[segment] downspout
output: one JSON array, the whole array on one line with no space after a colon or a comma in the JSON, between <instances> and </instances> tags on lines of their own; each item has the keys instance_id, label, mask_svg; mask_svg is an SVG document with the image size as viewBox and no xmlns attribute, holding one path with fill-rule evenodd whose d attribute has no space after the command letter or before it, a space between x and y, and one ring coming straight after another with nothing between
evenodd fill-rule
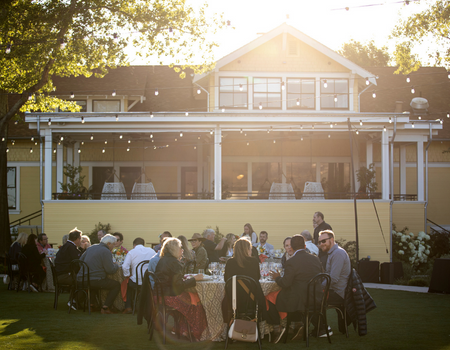
<instances>
[{"instance_id":1,"label":"downspout","mask_svg":"<svg viewBox=\"0 0 450 350\"><path fill-rule=\"evenodd\" d=\"M389 234L390 240L390 261L392 262L393 257L392 248L392 239L393 217L393 213L394 191L394 143L396 135L396 116L394 116L394 130L392 138L390 142L390 191L391 195L390 202L390 236Z\"/></svg>"},{"instance_id":2,"label":"downspout","mask_svg":"<svg viewBox=\"0 0 450 350\"><path fill-rule=\"evenodd\" d=\"M361 107L360 98L361 94L367 90L372 84L369 85L358 94L358 112L361 112Z\"/></svg>"},{"instance_id":3,"label":"downspout","mask_svg":"<svg viewBox=\"0 0 450 350\"><path fill-rule=\"evenodd\" d=\"M44 228L44 217L43 210L44 212L42 196L43 192L43 180L42 176L43 168L42 162L43 154L43 147L42 138L40 132L40 116L38 116L37 121L37 131L40 142L40 147L39 168L39 172L40 178L39 176L40 181L39 186L40 201L41 207L41 233L43 232Z\"/></svg>"},{"instance_id":4,"label":"downspout","mask_svg":"<svg viewBox=\"0 0 450 350\"><path fill-rule=\"evenodd\" d=\"M424 209L424 214L425 218L424 223L424 231L426 234L427 230L427 216L428 196L429 193L428 188L428 149L432 142L432 126L433 125L429 124L429 140L425 149L425 183L426 193Z\"/></svg>"},{"instance_id":5,"label":"downspout","mask_svg":"<svg viewBox=\"0 0 450 350\"><path fill-rule=\"evenodd\" d=\"M207 94L207 112L211 111L210 110L209 108L210 100L209 102L210 98L210 94L209 91L208 91L204 88L198 84L194 82L192 83L194 84L201 89Z\"/></svg>"}]
</instances>

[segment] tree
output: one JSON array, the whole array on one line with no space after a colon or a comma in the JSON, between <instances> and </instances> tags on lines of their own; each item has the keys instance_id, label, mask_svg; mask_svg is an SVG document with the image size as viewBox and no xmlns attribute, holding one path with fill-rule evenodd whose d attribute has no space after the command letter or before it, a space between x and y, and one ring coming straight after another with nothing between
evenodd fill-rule
<instances>
[{"instance_id":1,"label":"tree","mask_svg":"<svg viewBox=\"0 0 450 350\"><path fill-rule=\"evenodd\" d=\"M190 67L197 73L204 72L213 65L212 49L217 44L208 39L208 35L213 34L224 25L223 17L216 15L206 16L206 4L196 12L182 0L35 0L3 0L0 12L0 137L7 141L9 121L13 118L20 118L20 112L29 111L53 111L56 107L73 111L79 110L76 103L61 100L48 94L54 91L52 76L104 76L109 68L126 65L128 61L127 50L134 47L139 55L145 57L172 58L173 63L183 66L174 68L182 79L186 75L183 69ZM1 141L0 149L0 254L4 253L10 245L8 205L7 198L7 166L6 141ZM13 94L16 101L9 106L7 98ZM200 59L200 65L193 64Z\"/></svg>"},{"instance_id":2,"label":"tree","mask_svg":"<svg viewBox=\"0 0 450 350\"><path fill-rule=\"evenodd\" d=\"M450 67L450 1L446 0L434 0L429 2L429 7L422 11L409 16L406 20L400 20L393 30L392 36L399 40L395 53L396 60L399 67L397 73L409 74L410 72L415 71L420 67L421 63L416 55L411 54L412 48L423 45L428 48L428 57L431 61L431 63L436 65Z\"/></svg>"},{"instance_id":3,"label":"tree","mask_svg":"<svg viewBox=\"0 0 450 350\"><path fill-rule=\"evenodd\" d=\"M360 66L371 67L385 67L390 65L391 58L388 52L388 48L384 46L380 48L377 48L373 40L364 45L358 41L352 39L347 43L343 43L341 50L338 50L338 53L356 64Z\"/></svg>"}]
</instances>

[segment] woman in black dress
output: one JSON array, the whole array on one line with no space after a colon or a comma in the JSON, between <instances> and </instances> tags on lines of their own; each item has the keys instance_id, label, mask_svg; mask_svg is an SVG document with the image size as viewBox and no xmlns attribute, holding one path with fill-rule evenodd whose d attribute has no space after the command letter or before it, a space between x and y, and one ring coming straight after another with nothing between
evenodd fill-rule
<instances>
[{"instance_id":1,"label":"woman in black dress","mask_svg":"<svg viewBox=\"0 0 450 350\"><path fill-rule=\"evenodd\" d=\"M34 234L30 234L25 245L22 249L22 253L26 255L27 259L27 267L31 275L32 279L32 283L30 287L33 291L37 292L41 287L42 282L47 275L43 269L43 258L45 258L45 253L40 254L36 245L37 236Z\"/></svg>"}]
</instances>

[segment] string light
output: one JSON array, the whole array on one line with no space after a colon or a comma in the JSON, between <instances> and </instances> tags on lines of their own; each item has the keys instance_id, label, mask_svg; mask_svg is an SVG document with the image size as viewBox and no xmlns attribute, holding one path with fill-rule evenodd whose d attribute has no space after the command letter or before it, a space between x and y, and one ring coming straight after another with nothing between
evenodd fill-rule
<instances>
[{"instance_id":1,"label":"string light","mask_svg":"<svg viewBox=\"0 0 450 350\"><path fill-rule=\"evenodd\" d=\"M33 149L31 147L29 152L32 153L33 153Z\"/></svg>"},{"instance_id":2,"label":"string light","mask_svg":"<svg viewBox=\"0 0 450 350\"><path fill-rule=\"evenodd\" d=\"M3 138L2 136L2 142L6 141L5 140L4 136Z\"/></svg>"},{"instance_id":3,"label":"string light","mask_svg":"<svg viewBox=\"0 0 450 350\"><path fill-rule=\"evenodd\" d=\"M151 140L153 137L153 133L151 133L150 136Z\"/></svg>"},{"instance_id":4,"label":"string light","mask_svg":"<svg viewBox=\"0 0 450 350\"><path fill-rule=\"evenodd\" d=\"M187 117L189 116L189 112L187 110L185 113L186 118Z\"/></svg>"},{"instance_id":5,"label":"string light","mask_svg":"<svg viewBox=\"0 0 450 350\"><path fill-rule=\"evenodd\" d=\"M11 143L13 147L15 144L15 140L12 140Z\"/></svg>"},{"instance_id":6,"label":"string light","mask_svg":"<svg viewBox=\"0 0 450 350\"><path fill-rule=\"evenodd\" d=\"M301 131L303 129L303 125L301 125L300 127Z\"/></svg>"},{"instance_id":7,"label":"string light","mask_svg":"<svg viewBox=\"0 0 450 350\"><path fill-rule=\"evenodd\" d=\"M84 145L86 143L83 141L82 140L81 145Z\"/></svg>"},{"instance_id":8,"label":"string light","mask_svg":"<svg viewBox=\"0 0 450 350\"><path fill-rule=\"evenodd\" d=\"M372 95L373 98L376 98L376 92L374 91Z\"/></svg>"},{"instance_id":9,"label":"string light","mask_svg":"<svg viewBox=\"0 0 450 350\"><path fill-rule=\"evenodd\" d=\"M51 126L51 118L49 118L48 121L48 126Z\"/></svg>"},{"instance_id":10,"label":"string light","mask_svg":"<svg viewBox=\"0 0 450 350\"><path fill-rule=\"evenodd\" d=\"M338 101L337 96L335 93L334 98L334 102L337 102Z\"/></svg>"},{"instance_id":11,"label":"string light","mask_svg":"<svg viewBox=\"0 0 450 350\"><path fill-rule=\"evenodd\" d=\"M359 135L359 132L357 128L356 130L356 134Z\"/></svg>"},{"instance_id":12,"label":"string light","mask_svg":"<svg viewBox=\"0 0 450 350\"><path fill-rule=\"evenodd\" d=\"M150 118L153 118L154 116L152 111L150 114Z\"/></svg>"},{"instance_id":13,"label":"string light","mask_svg":"<svg viewBox=\"0 0 450 350\"><path fill-rule=\"evenodd\" d=\"M38 142L36 140L35 145L36 147L38 143Z\"/></svg>"},{"instance_id":14,"label":"string light","mask_svg":"<svg viewBox=\"0 0 450 350\"><path fill-rule=\"evenodd\" d=\"M330 124L330 128L333 128L333 124L331 122Z\"/></svg>"},{"instance_id":15,"label":"string light","mask_svg":"<svg viewBox=\"0 0 450 350\"><path fill-rule=\"evenodd\" d=\"M240 133L242 134L243 133L243 129L240 129Z\"/></svg>"},{"instance_id":16,"label":"string light","mask_svg":"<svg viewBox=\"0 0 450 350\"><path fill-rule=\"evenodd\" d=\"M392 121L392 118L390 116L389 118L389 122L391 125Z\"/></svg>"},{"instance_id":17,"label":"string light","mask_svg":"<svg viewBox=\"0 0 450 350\"><path fill-rule=\"evenodd\" d=\"M31 137L31 141L33 142L34 141L34 137Z\"/></svg>"},{"instance_id":18,"label":"string light","mask_svg":"<svg viewBox=\"0 0 450 350\"><path fill-rule=\"evenodd\" d=\"M112 95L114 98L116 95L116 90L113 90Z\"/></svg>"},{"instance_id":19,"label":"string light","mask_svg":"<svg viewBox=\"0 0 450 350\"><path fill-rule=\"evenodd\" d=\"M181 131L180 133L180 137L183 137L183 133Z\"/></svg>"},{"instance_id":20,"label":"string light","mask_svg":"<svg viewBox=\"0 0 450 350\"><path fill-rule=\"evenodd\" d=\"M241 84L239 84L239 89L242 93L243 89L243 85Z\"/></svg>"},{"instance_id":21,"label":"string light","mask_svg":"<svg viewBox=\"0 0 450 350\"><path fill-rule=\"evenodd\" d=\"M8 43L6 48L5 53L8 54L11 52L11 44ZM449 77L450 79L450 76Z\"/></svg>"},{"instance_id":22,"label":"string light","mask_svg":"<svg viewBox=\"0 0 450 350\"><path fill-rule=\"evenodd\" d=\"M60 136L60 140L61 142L64 141L64 137L62 136Z\"/></svg>"},{"instance_id":23,"label":"string light","mask_svg":"<svg viewBox=\"0 0 450 350\"><path fill-rule=\"evenodd\" d=\"M274 145L276 142L276 140L273 140Z\"/></svg>"},{"instance_id":24,"label":"string light","mask_svg":"<svg viewBox=\"0 0 450 350\"><path fill-rule=\"evenodd\" d=\"M414 126L414 122L412 122L412 128L416 127Z\"/></svg>"},{"instance_id":25,"label":"string light","mask_svg":"<svg viewBox=\"0 0 450 350\"><path fill-rule=\"evenodd\" d=\"M56 150L57 152L56 148L53 148L53 153L56 154Z\"/></svg>"},{"instance_id":26,"label":"string light","mask_svg":"<svg viewBox=\"0 0 450 350\"><path fill-rule=\"evenodd\" d=\"M418 116L418 119L421 120L421 116Z\"/></svg>"},{"instance_id":27,"label":"string light","mask_svg":"<svg viewBox=\"0 0 450 350\"><path fill-rule=\"evenodd\" d=\"M7 146L6 151L7 154L9 152L9 148Z\"/></svg>"},{"instance_id":28,"label":"string light","mask_svg":"<svg viewBox=\"0 0 450 350\"><path fill-rule=\"evenodd\" d=\"M365 82L367 86L370 84L369 78L366 78L366 82Z\"/></svg>"},{"instance_id":29,"label":"string light","mask_svg":"<svg viewBox=\"0 0 450 350\"><path fill-rule=\"evenodd\" d=\"M331 138L331 134L328 134L328 138Z\"/></svg>"},{"instance_id":30,"label":"string light","mask_svg":"<svg viewBox=\"0 0 450 350\"><path fill-rule=\"evenodd\" d=\"M81 123L84 124L85 122L84 117L81 117Z\"/></svg>"},{"instance_id":31,"label":"string light","mask_svg":"<svg viewBox=\"0 0 450 350\"><path fill-rule=\"evenodd\" d=\"M175 138L174 141L177 142L177 138Z\"/></svg>"},{"instance_id":32,"label":"string light","mask_svg":"<svg viewBox=\"0 0 450 350\"><path fill-rule=\"evenodd\" d=\"M90 139L91 140L95 139L94 138L93 134L91 134Z\"/></svg>"},{"instance_id":33,"label":"string light","mask_svg":"<svg viewBox=\"0 0 450 350\"><path fill-rule=\"evenodd\" d=\"M60 48L63 49L65 48L66 44L64 40L65 39L60 39Z\"/></svg>"},{"instance_id":34,"label":"string light","mask_svg":"<svg viewBox=\"0 0 450 350\"><path fill-rule=\"evenodd\" d=\"M247 142L247 146L249 146L249 142Z\"/></svg>"},{"instance_id":35,"label":"string light","mask_svg":"<svg viewBox=\"0 0 450 350\"><path fill-rule=\"evenodd\" d=\"M262 108L262 104L260 101L259 105L259 109L262 110L263 106Z\"/></svg>"},{"instance_id":36,"label":"string light","mask_svg":"<svg viewBox=\"0 0 450 350\"><path fill-rule=\"evenodd\" d=\"M197 94L201 94L201 90L199 87L197 90Z\"/></svg>"},{"instance_id":37,"label":"string light","mask_svg":"<svg viewBox=\"0 0 450 350\"><path fill-rule=\"evenodd\" d=\"M18 125L18 120L15 120L14 123L16 125Z\"/></svg>"},{"instance_id":38,"label":"string light","mask_svg":"<svg viewBox=\"0 0 450 350\"><path fill-rule=\"evenodd\" d=\"M245 133L244 136L245 138L247 135L247 133Z\"/></svg>"},{"instance_id":39,"label":"string light","mask_svg":"<svg viewBox=\"0 0 450 350\"><path fill-rule=\"evenodd\" d=\"M119 137L119 139L122 139L123 137L122 133Z\"/></svg>"},{"instance_id":40,"label":"string light","mask_svg":"<svg viewBox=\"0 0 450 350\"><path fill-rule=\"evenodd\" d=\"M443 124L443 120L441 119L439 119L440 124L442 125Z\"/></svg>"},{"instance_id":41,"label":"string light","mask_svg":"<svg viewBox=\"0 0 450 350\"><path fill-rule=\"evenodd\" d=\"M298 97L296 103L298 107L300 104L300 100Z\"/></svg>"},{"instance_id":42,"label":"string light","mask_svg":"<svg viewBox=\"0 0 450 350\"><path fill-rule=\"evenodd\" d=\"M119 121L119 117L117 113L115 117L116 121Z\"/></svg>"},{"instance_id":43,"label":"string light","mask_svg":"<svg viewBox=\"0 0 450 350\"><path fill-rule=\"evenodd\" d=\"M70 98L72 98L72 100L75 96L73 92L70 93Z\"/></svg>"},{"instance_id":44,"label":"string light","mask_svg":"<svg viewBox=\"0 0 450 350\"><path fill-rule=\"evenodd\" d=\"M213 133L213 129L211 129L210 132L211 136Z\"/></svg>"},{"instance_id":45,"label":"string light","mask_svg":"<svg viewBox=\"0 0 450 350\"><path fill-rule=\"evenodd\" d=\"M387 130L385 125L383 128L384 133L385 132L387 131Z\"/></svg>"},{"instance_id":46,"label":"string light","mask_svg":"<svg viewBox=\"0 0 450 350\"><path fill-rule=\"evenodd\" d=\"M269 128L267 131L268 135L270 132Z\"/></svg>"},{"instance_id":47,"label":"string light","mask_svg":"<svg viewBox=\"0 0 450 350\"><path fill-rule=\"evenodd\" d=\"M225 112L225 108L222 108L222 113L224 113Z\"/></svg>"},{"instance_id":48,"label":"string light","mask_svg":"<svg viewBox=\"0 0 450 350\"><path fill-rule=\"evenodd\" d=\"M80 154L81 153L81 149L79 147L78 149L78 153Z\"/></svg>"},{"instance_id":49,"label":"string light","mask_svg":"<svg viewBox=\"0 0 450 350\"><path fill-rule=\"evenodd\" d=\"M154 91L155 96L158 96L159 94L159 90L157 89L155 89L155 93Z\"/></svg>"},{"instance_id":50,"label":"string light","mask_svg":"<svg viewBox=\"0 0 450 350\"><path fill-rule=\"evenodd\" d=\"M105 153L106 151L104 147L102 150L102 153Z\"/></svg>"},{"instance_id":51,"label":"string light","mask_svg":"<svg viewBox=\"0 0 450 350\"><path fill-rule=\"evenodd\" d=\"M285 90L285 83L283 80L281 83L281 89L284 90Z\"/></svg>"},{"instance_id":52,"label":"string light","mask_svg":"<svg viewBox=\"0 0 450 350\"><path fill-rule=\"evenodd\" d=\"M414 94L415 92L414 85L411 89L411 93Z\"/></svg>"},{"instance_id":53,"label":"string light","mask_svg":"<svg viewBox=\"0 0 450 350\"><path fill-rule=\"evenodd\" d=\"M108 142L106 139L104 143L105 143L105 146Z\"/></svg>"},{"instance_id":54,"label":"string light","mask_svg":"<svg viewBox=\"0 0 450 350\"><path fill-rule=\"evenodd\" d=\"M362 120L360 120L360 126L364 125L363 124Z\"/></svg>"},{"instance_id":55,"label":"string light","mask_svg":"<svg viewBox=\"0 0 450 350\"><path fill-rule=\"evenodd\" d=\"M327 85L327 80L325 80L327 79L323 80L323 87L326 88L327 88L328 84Z\"/></svg>"},{"instance_id":56,"label":"string light","mask_svg":"<svg viewBox=\"0 0 450 350\"><path fill-rule=\"evenodd\" d=\"M132 143L131 142L130 138L129 140L128 138L128 144Z\"/></svg>"},{"instance_id":57,"label":"string light","mask_svg":"<svg viewBox=\"0 0 450 350\"><path fill-rule=\"evenodd\" d=\"M314 125L312 125L312 129L314 129Z\"/></svg>"},{"instance_id":58,"label":"string light","mask_svg":"<svg viewBox=\"0 0 450 350\"><path fill-rule=\"evenodd\" d=\"M194 150L196 150L196 146L194 146Z\"/></svg>"},{"instance_id":59,"label":"string light","mask_svg":"<svg viewBox=\"0 0 450 350\"><path fill-rule=\"evenodd\" d=\"M128 145L127 150L128 153L130 151L130 147Z\"/></svg>"},{"instance_id":60,"label":"string light","mask_svg":"<svg viewBox=\"0 0 450 350\"><path fill-rule=\"evenodd\" d=\"M300 140L303 141L303 137L302 136Z\"/></svg>"},{"instance_id":61,"label":"string light","mask_svg":"<svg viewBox=\"0 0 450 350\"><path fill-rule=\"evenodd\" d=\"M447 118L450 118L450 112L447 112Z\"/></svg>"},{"instance_id":62,"label":"string light","mask_svg":"<svg viewBox=\"0 0 450 350\"><path fill-rule=\"evenodd\" d=\"M198 140L202 139L201 138L200 134L198 137Z\"/></svg>"},{"instance_id":63,"label":"string light","mask_svg":"<svg viewBox=\"0 0 450 350\"><path fill-rule=\"evenodd\" d=\"M410 83L411 79L410 81L410 77L411 76L407 75L406 80L407 83Z\"/></svg>"}]
</instances>

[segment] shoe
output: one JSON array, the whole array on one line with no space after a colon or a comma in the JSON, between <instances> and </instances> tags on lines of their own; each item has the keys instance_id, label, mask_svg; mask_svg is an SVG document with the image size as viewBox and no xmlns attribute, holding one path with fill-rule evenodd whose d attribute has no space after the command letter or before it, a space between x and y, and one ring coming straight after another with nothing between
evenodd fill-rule
<instances>
[{"instance_id":1,"label":"shoe","mask_svg":"<svg viewBox=\"0 0 450 350\"><path fill-rule=\"evenodd\" d=\"M274 341L274 343L279 343L282 338L284 334L287 330L286 327L282 327L279 334L276 337Z\"/></svg>"},{"instance_id":2,"label":"shoe","mask_svg":"<svg viewBox=\"0 0 450 350\"><path fill-rule=\"evenodd\" d=\"M325 329L321 329L319 332L319 333L318 337L323 338L327 337L327 334ZM333 333L330 326L328 326L328 333L330 337L331 335L332 337Z\"/></svg>"},{"instance_id":3,"label":"shoe","mask_svg":"<svg viewBox=\"0 0 450 350\"><path fill-rule=\"evenodd\" d=\"M127 308L121 313L124 314L132 314L133 310L132 312L132 308Z\"/></svg>"},{"instance_id":4,"label":"shoe","mask_svg":"<svg viewBox=\"0 0 450 350\"><path fill-rule=\"evenodd\" d=\"M76 311L77 310L75 306L73 305L75 305L73 302L71 307L73 311L74 309ZM67 305L70 307L70 300Z\"/></svg>"},{"instance_id":5,"label":"shoe","mask_svg":"<svg viewBox=\"0 0 450 350\"><path fill-rule=\"evenodd\" d=\"M298 340L302 339L304 331L304 325L301 325L298 330L294 336L291 340Z\"/></svg>"},{"instance_id":6,"label":"shoe","mask_svg":"<svg viewBox=\"0 0 450 350\"><path fill-rule=\"evenodd\" d=\"M107 308L103 307L102 306L101 313L102 314L114 314L114 313L110 308L106 307Z\"/></svg>"},{"instance_id":7,"label":"shoe","mask_svg":"<svg viewBox=\"0 0 450 350\"><path fill-rule=\"evenodd\" d=\"M31 284L30 285L30 289L34 292L38 293L38 291L36 287Z\"/></svg>"}]
</instances>

